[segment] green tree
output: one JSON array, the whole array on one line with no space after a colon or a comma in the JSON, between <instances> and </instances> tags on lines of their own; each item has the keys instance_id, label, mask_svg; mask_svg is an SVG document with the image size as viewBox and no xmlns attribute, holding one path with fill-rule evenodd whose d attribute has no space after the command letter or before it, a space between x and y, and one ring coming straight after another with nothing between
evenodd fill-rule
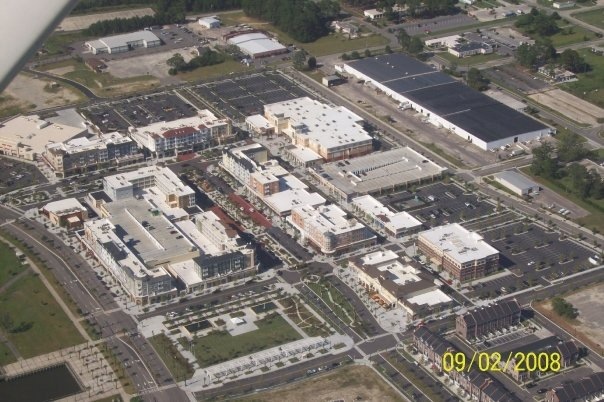
<instances>
[{"instance_id":1,"label":"green tree","mask_svg":"<svg viewBox=\"0 0 604 402\"><path fill-rule=\"evenodd\" d=\"M293 66L298 70L303 70L307 68L307 56L305 51L303 50L299 50L294 53L294 54L292 58Z\"/></svg>"},{"instance_id":2,"label":"green tree","mask_svg":"<svg viewBox=\"0 0 604 402\"><path fill-rule=\"evenodd\" d=\"M310 56L307 61L307 65L309 70L314 70L317 66L317 61L315 57L314 56Z\"/></svg>"},{"instance_id":3,"label":"green tree","mask_svg":"<svg viewBox=\"0 0 604 402\"><path fill-rule=\"evenodd\" d=\"M488 88L489 80L482 76L481 71L475 68L470 68L466 75L466 79L467 85L476 90L483 91Z\"/></svg>"},{"instance_id":4,"label":"green tree","mask_svg":"<svg viewBox=\"0 0 604 402\"><path fill-rule=\"evenodd\" d=\"M560 54L559 59L559 63L566 69L576 73L589 71L589 66L577 51L570 49L566 49Z\"/></svg>"},{"instance_id":5,"label":"green tree","mask_svg":"<svg viewBox=\"0 0 604 402\"><path fill-rule=\"evenodd\" d=\"M545 143L540 146L533 149L533 160L531 166L531 170L534 174L538 176L542 176L548 178L554 178L557 176L558 168L557 160L553 158L554 153L554 149L549 143Z\"/></svg>"},{"instance_id":6,"label":"green tree","mask_svg":"<svg viewBox=\"0 0 604 402\"><path fill-rule=\"evenodd\" d=\"M371 51L369 49L365 49L364 54L365 57L371 57Z\"/></svg>"},{"instance_id":7,"label":"green tree","mask_svg":"<svg viewBox=\"0 0 604 402\"><path fill-rule=\"evenodd\" d=\"M384 51L386 54L390 54L393 53L393 52L390 46L388 45L386 45L384 49Z\"/></svg>"},{"instance_id":8,"label":"green tree","mask_svg":"<svg viewBox=\"0 0 604 402\"><path fill-rule=\"evenodd\" d=\"M557 145L557 151L560 161L566 163L583 159L588 153L584 146L584 139L579 135L568 130L557 135L558 144Z\"/></svg>"},{"instance_id":9,"label":"green tree","mask_svg":"<svg viewBox=\"0 0 604 402\"><path fill-rule=\"evenodd\" d=\"M554 311L560 316L565 317L571 319L575 319L579 315L578 311L572 304L568 302L564 299L560 297L556 297L552 299L551 304Z\"/></svg>"},{"instance_id":10,"label":"green tree","mask_svg":"<svg viewBox=\"0 0 604 402\"><path fill-rule=\"evenodd\" d=\"M176 70L180 70L186 63L183 57L180 53L175 53L172 57L167 60L166 63L167 65L176 69Z\"/></svg>"}]
</instances>

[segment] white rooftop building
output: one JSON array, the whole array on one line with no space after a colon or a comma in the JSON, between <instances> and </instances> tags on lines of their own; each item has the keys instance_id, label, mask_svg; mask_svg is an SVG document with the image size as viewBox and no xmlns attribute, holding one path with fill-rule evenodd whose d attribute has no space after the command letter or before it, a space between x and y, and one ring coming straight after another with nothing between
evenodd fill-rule
<instances>
[{"instance_id":1,"label":"white rooftop building","mask_svg":"<svg viewBox=\"0 0 604 402\"><path fill-rule=\"evenodd\" d=\"M331 254L344 252L349 250L367 246L374 244L376 240L376 236L361 223L355 219L348 216L348 214L336 205L320 206L316 208L308 205L294 207L291 212L291 215L286 218L291 225L300 232L302 244L308 242L324 254Z\"/></svg>"},{"instance_id":2,"label":"white rooftop building","mask_svg":"<svg viewBox=\"0 0 604 402\"><path fill-rule=\"evenodd\" d=\"M507 170L495 174L494 176L495 180L515 193L522 196L533 194L538 192L540 188L539 184L538 184L522 174L516 171L511 170Z\"/></svg>"},{"instance_id":3,"label":"white rooftop building","mask_svg":"<svg viewBox=\"0 0 604 402\"><path fill-rule=\"evenodd\" d=\"M220 20L215 17L217 16L211 16L207 17L199 18L198 23L203 27L207 29L219 28L221 24Z\"/></svg>"},{"instance_id":4,"label":"white rooftop building","mask_svg":"<svg viewBox=\"0 0 604 402\"><path fill-rule=\"evenodd\" d=\"M16 157L28 160L33 160L38 156L42 155L47 145L55 143L60 143L76 137L86 135L88 132L87 128L81 126L77 127L55 123L40 119L38 115L32 115L28 116L19 116L6 121L0 124L0 154Z\"/></svg>"},{"instance_id":5,"label":"white rooftop building","mask_svg":"<svg viewBox=\"0 0 604 402\"><path fill-rule=\"evenodd\" d=\"M294 145L307 148L319 155L327 161L348 158L366 154L373 151L372 138L362 126L363 119L345 107L333 107L307 97L306 97L265 105L264 109L266 118L279 134L283 133L289 137Z\"/></svg>"},{"instance_id":6,"label":"white rooftop building","mask_svg":"<svg viewBox=\"0 0 604 402\"><path fill-rule=\"evenodd\" d=\"M102 38L96 40L85 42L85 44L93 54L98 54L107 53L111 54L125 52L140 47L151 48L149 47L161 46L161 40L154 34L150 31L145 30Z\"/></svg>"},{"instance_id":7,"label":"white rooftop building","mask_svg":"<svg viewBox=\"0 0 604 402\"><path fill-rule=\"evenodd\" d=\"M281 44L275 39L270 38L265 34L261 32L254 32L246 33L245 31L227 39L227 43L238 47L244 53L248 55L253 59L271 56L288 52L286 47Z\"/></svg>"},{"instance_id":8,"label":"white rooftop building","mask_svg":"<svg viewBox=\"0 0 604 402\"><path fill-rule=\"evenodd\" d=\"M321 205L324 205L326 200L318 193L310 193L304 189L290 189L273 194L265 198L264 201L270 209L271 208L275 213L281 216L289 215L294 207L304 205L308 205L313 207L317 207Z\"/></svg>"},{"instance_id":9,"label":"white rooftop building","mask_svg":"<svg viewBox=\"0 0 604 402\"><path fill-rule=\"evenodd\" d=\"M181 119L169 122L161 122L153 123L147 126L138 128L132 127L129 130L130 136L142 147L147 149L156 156L162 156L170 154L178 154L192 152L201 148L208 147L214 139L223 139L231 135L229 120L217 118L213 113L208 110L200 110L197 116Z\"/></svg>"},{"instance_id":10,"label":"white rooftop building","mask_svg":"<svg viewBox=\"0 0 604 402\"><path fill-rule=\"evenodd\" d=\"M405 234L418 230L422 226L421 222L405 211L399 212L394 212L370 195L357 197L352 200L352 206L357 210L367 215L374 225L381 229L384 229L390 236L399 237Z\"/></svg>"}]
</instances>

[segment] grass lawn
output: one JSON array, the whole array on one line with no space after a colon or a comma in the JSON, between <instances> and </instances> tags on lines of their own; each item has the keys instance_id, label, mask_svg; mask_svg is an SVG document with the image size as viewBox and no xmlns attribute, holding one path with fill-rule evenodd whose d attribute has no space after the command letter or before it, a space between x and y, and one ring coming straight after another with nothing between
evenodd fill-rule
<instances>
[{"instance_id":1,"label":"grass lawn","mask_svg":"<svg viewBox=\"0 0 604 402\"><path fill-rule=\"evenodd\" d=\"M582 12L574 14L572 16L591 25L599 28L604 29L604 8L600 8L586 12Z\"/></svg>"},{"instance_id":2,"label":"grass lawn","mask_svg":"<svg viewBox=\"0 0 604 402\"><path fill-rule=\"evenodd\" d=\"M191 378L194 373L194 367L185 359L172 342L166 335L160 334L147 339L151 342L151 343L170 371L173 377L178 381L182 381Z\"/></svg>"},{"instance_id":3,"label":"grass lawn","mask_svg":"<svg viewBox=\"0 0 604 402\"><path fill-rule=\"evenodd\" d=\"M8 339L14 344L24 358L28 358L78 344L84 342L84 340L38 277L33 274L27 274L14 283L0 295L0 316L3 320L2 324L6 325L5 320L10 317L12 332L6 331Z\"/></svg>"},{"instance_id":4,"label":"grass lawn","mask_svg":"<svg viewBox=\"0 0 604 402\"><path fill-rule=\"evenodd\" d=\"M0 367L14 362L17 360L8 347L2 342L0 342Z\"/></svg>"},{"instance_id":5,"label":"grass lawn","mask_svg":"<svg viewBox=\"0 0 604 402\"><path fill-rule=\"evenodd\" d=\"M331 335L331 333L325 323L323 323L313 314L301 302L291 298L287 298L279 301L284 308L284 313L300 328L308 335L312 337L317 336L322 336L327 337Z\"/></svg>"},{"instance_id":6,"label":"grass lawn","mask_svg":"<svg viewBox=\"0 0 604 402\"><path fill-rule=\"evenodd\" d=\"M179 73L177 77L186 81L197 81L224 76L228 74L241 72L249 70L254 71L254 67L249 67L235 60L229 59L222 63L210 66L201 67L189 72L183 73Z\"/></svg>"},{"instance_id":7,"label":"grass lawn","mask_svg":"<svg viewBox=\"0 0 604 402\"><path fill-rule=\"evenodd\" d=\"M596 54L587 49L579 49L578 52L591 67L591 71L578 74L579 80L574 82L568 83L561 85L562 88L575 95L600 107L604 108L604 57Z\"/></svg>"},{"instance_id":8,"label":"grass lawn","mask_svg":"<svg viewBox=\"0 0 604 402\"><path fill-rule=\"evenodd\" d=\"M494 0L478 0L471 5L478 8L495 8L501 6L501 4Z\"/></svg>"},{"instance_id":9,"label":"grass lawn","mask_svg":"<svg viewBox=\"0 0 604 402\"><path fill-rule=\"evenodd\" d=\"M36 57L42 58L64 54L69 54L67 47L74 43L74 42L85 41L92 38L88 36L83 34L82 31L73 31L69 32L57 32L52 34L46 41L43 46L47 53Z\"/></svg>"},{"instance_id":10,"label":"grass lawn","mask_svg":"<svg viewBox=\"0 0 604 402\"><path fill-rule=\"evenodd\" d=\"M84 85L97 94L103 96L121 95L133 92L147 90L158 86L158 81L155 77L146 75L127 78L118 78L106 73L96 73L92 71L81 62L73 59L69 59L55 63L46 64L40 67L40 69L46 71L63 67L72 67L73 71L62 74L63 77L71 79Z\"/></svg>"},{"instance_id":11,"label":"grass lawn","mask_svg":"<svg viewBox=\"0 0 604 402\"><path fill-rule=\"evenodd\" d=\"M528 175L537 182L547 187L580 206L591 213L587 216L576 220L576 222L591 230L595 229L604 234L604 199L598 200L590 198L583 200L566 190L564 179L560 180L552 180L537 176L531 174L530 167L520 168L524 173Z\"/></svg>"},{"instance_id":12,"label":"grass lawn","mask_svg":"<svg viewBox=\"0 0 604 402\"><path fill-rule=\"evenodd\" d=\"M255 322L259 329L236 336L231 336L227 331L215 331L201 338L196 338L193 342L193 352L196 357L200 367L206 367L263 350L301 339L300 334L285 321L282 317L277 314L272 314L260 320Z\"/></svg>"},{"instance_id":13,"label":"grass lawn","mask_svg":"<svg viewBox=\"0 0 604 402\"><path fill-rule=\"evenodd\" d=\"M563 21L558 21L558 25L562 30L549 38L552 40L553 47L557 47L564 46L585 41L591 40L595 38L595 34L587 29L571 24L564 23Z\"/></svg>"},{"instance_id":14,"label":"grass lawn","mask_svg":"<svg viewBox=\"0 0 604 402\"><path fill-rule=\"evenodd\" d=\"M14 251L10 248L8 244L0 241L0 287L1 287L14 276L23 271L23 266L16 256Z\"/></svg>"},{"instance_id":15,"label":"grass lawn","mask_svg":"<svg viewBox=\"0 0 604 402\"><path fill-rule=\"evenodd\" d=\"M438 56L443 58L450 62L456 63L459 66L472 66L503 58L504 57L496 53L475 55L469 57L459 58L452 54L447 52L436 53Z\"/></svg>"},{"instance_id":16,"label":"grass lawn","mask_svg":"<svg viewBox=\"0 0 604 402\"><path fill-rule=\"evenodd\" d=\"M329 286L329 282L322 282L316 283L308 281L307 286L313 290L333 311L342 321L354 327L357 323L356 310L335 287Z\"/></svg>"},{"instance_id":17,"label":"grass lawn","mask_svg":"<svg viewBox=\"0 0 604 402\"><path fill-rule=\"evenodd\" d=\"M243 12L220 14L224 26L240 24L247 24L274 33L282 44L293 44L300 48L304 49L314 56L321 56L340 53L349 52L353 50L363 50L366 48L388 45L388 40L380 35L373 35L349 40L344 36L338 33L332 33L326 36L320 38L314 42L308 43L302 43L295 40L278 28L271 24L245 16Z\"/></svg>"},{"instance_id":18,"label":"grass lawn","mask_svg":"<svg viewBox=\"0 0 604 402\"><path fill-rule=\"evenodd\" d=\"M29 110L34 109L36 105L25 102L15 98L5 93L0 94L0 118L6 117L28 112Z\"/></svg>"}]
</instances>

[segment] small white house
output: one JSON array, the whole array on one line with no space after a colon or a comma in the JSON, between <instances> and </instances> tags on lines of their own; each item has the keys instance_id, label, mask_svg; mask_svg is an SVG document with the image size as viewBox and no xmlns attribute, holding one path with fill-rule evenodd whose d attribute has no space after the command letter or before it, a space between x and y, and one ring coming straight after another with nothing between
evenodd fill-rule
<instances>
[{"instance_id":1,"label":"small white house","mask_svg":"<svg viewBox=\"0 0 604 402\"><path fill-rule=\"evenodd\" d=\"M221 24L219 20L215 17L214 16L210 17L199 18L198 22L201 26L207 29L219 28Z\"/></svg>"},{"instance_id":2,"label":"small white house","mask_svg":"<svg viewBox=\"0 0 604 402\"><path fill-rule=\"evenodd\" d=\"M562 9L571 8L575 6L577 2L573 1L555 1L554 3L553 1L552 7L556 9Z\"/></svg>"},{"instance_id":3,"label":"small white house","mask_svg":"<svg viewBox=\"0 0 604 402\"><path fill-rule=\"evenodd\" d=\"M373 9L367 9L369 10L364 10L364 16L372 20L380 19L384 17L384 13L383 10Z\"/></svg>"}]
</instances>

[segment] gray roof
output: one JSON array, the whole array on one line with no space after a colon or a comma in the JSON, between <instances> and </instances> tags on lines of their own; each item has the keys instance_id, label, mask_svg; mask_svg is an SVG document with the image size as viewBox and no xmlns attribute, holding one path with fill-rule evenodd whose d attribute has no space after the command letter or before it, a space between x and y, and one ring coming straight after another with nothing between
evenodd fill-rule
<instances>
[{"instance_id":1,"label":"gray roof","mask_svg":"<svg viewBox=\"0 0 604 402\"><path fill-rule=\"evenodd\" d=\"M432 67L415 59L399 53L395 53L349 62L350 66L390 89L402 95L464 130L487 142L503 139L534 131L548 129L545 125L457 81L445 74L437 71Z\"/></svg>"},{"instance_id":2,"label":"gray roof","mask_svg":"<svg viewBox=\"0 0 604 402\"><path fill-rule=\"evenodd\" d=\"M539 187L539 185L525 176L513 170L506 170L495 174L494 177L498 179L504 180L517 188L521 189L525 189Z\"/></svg>"},{"instance_id":3,"label":"gray roof","mask_svg":"<svg viewBox=\"0 0 604 402\"><path fill-rule=\"evenodd\" d=\"M521 308L516 300L504 300L506 301L501 301L495 304L477 308L464 314L462 317L468 324L472 324L477 326L494 320L513 315L520 314Z\"/></svg>"}]
</instances>

